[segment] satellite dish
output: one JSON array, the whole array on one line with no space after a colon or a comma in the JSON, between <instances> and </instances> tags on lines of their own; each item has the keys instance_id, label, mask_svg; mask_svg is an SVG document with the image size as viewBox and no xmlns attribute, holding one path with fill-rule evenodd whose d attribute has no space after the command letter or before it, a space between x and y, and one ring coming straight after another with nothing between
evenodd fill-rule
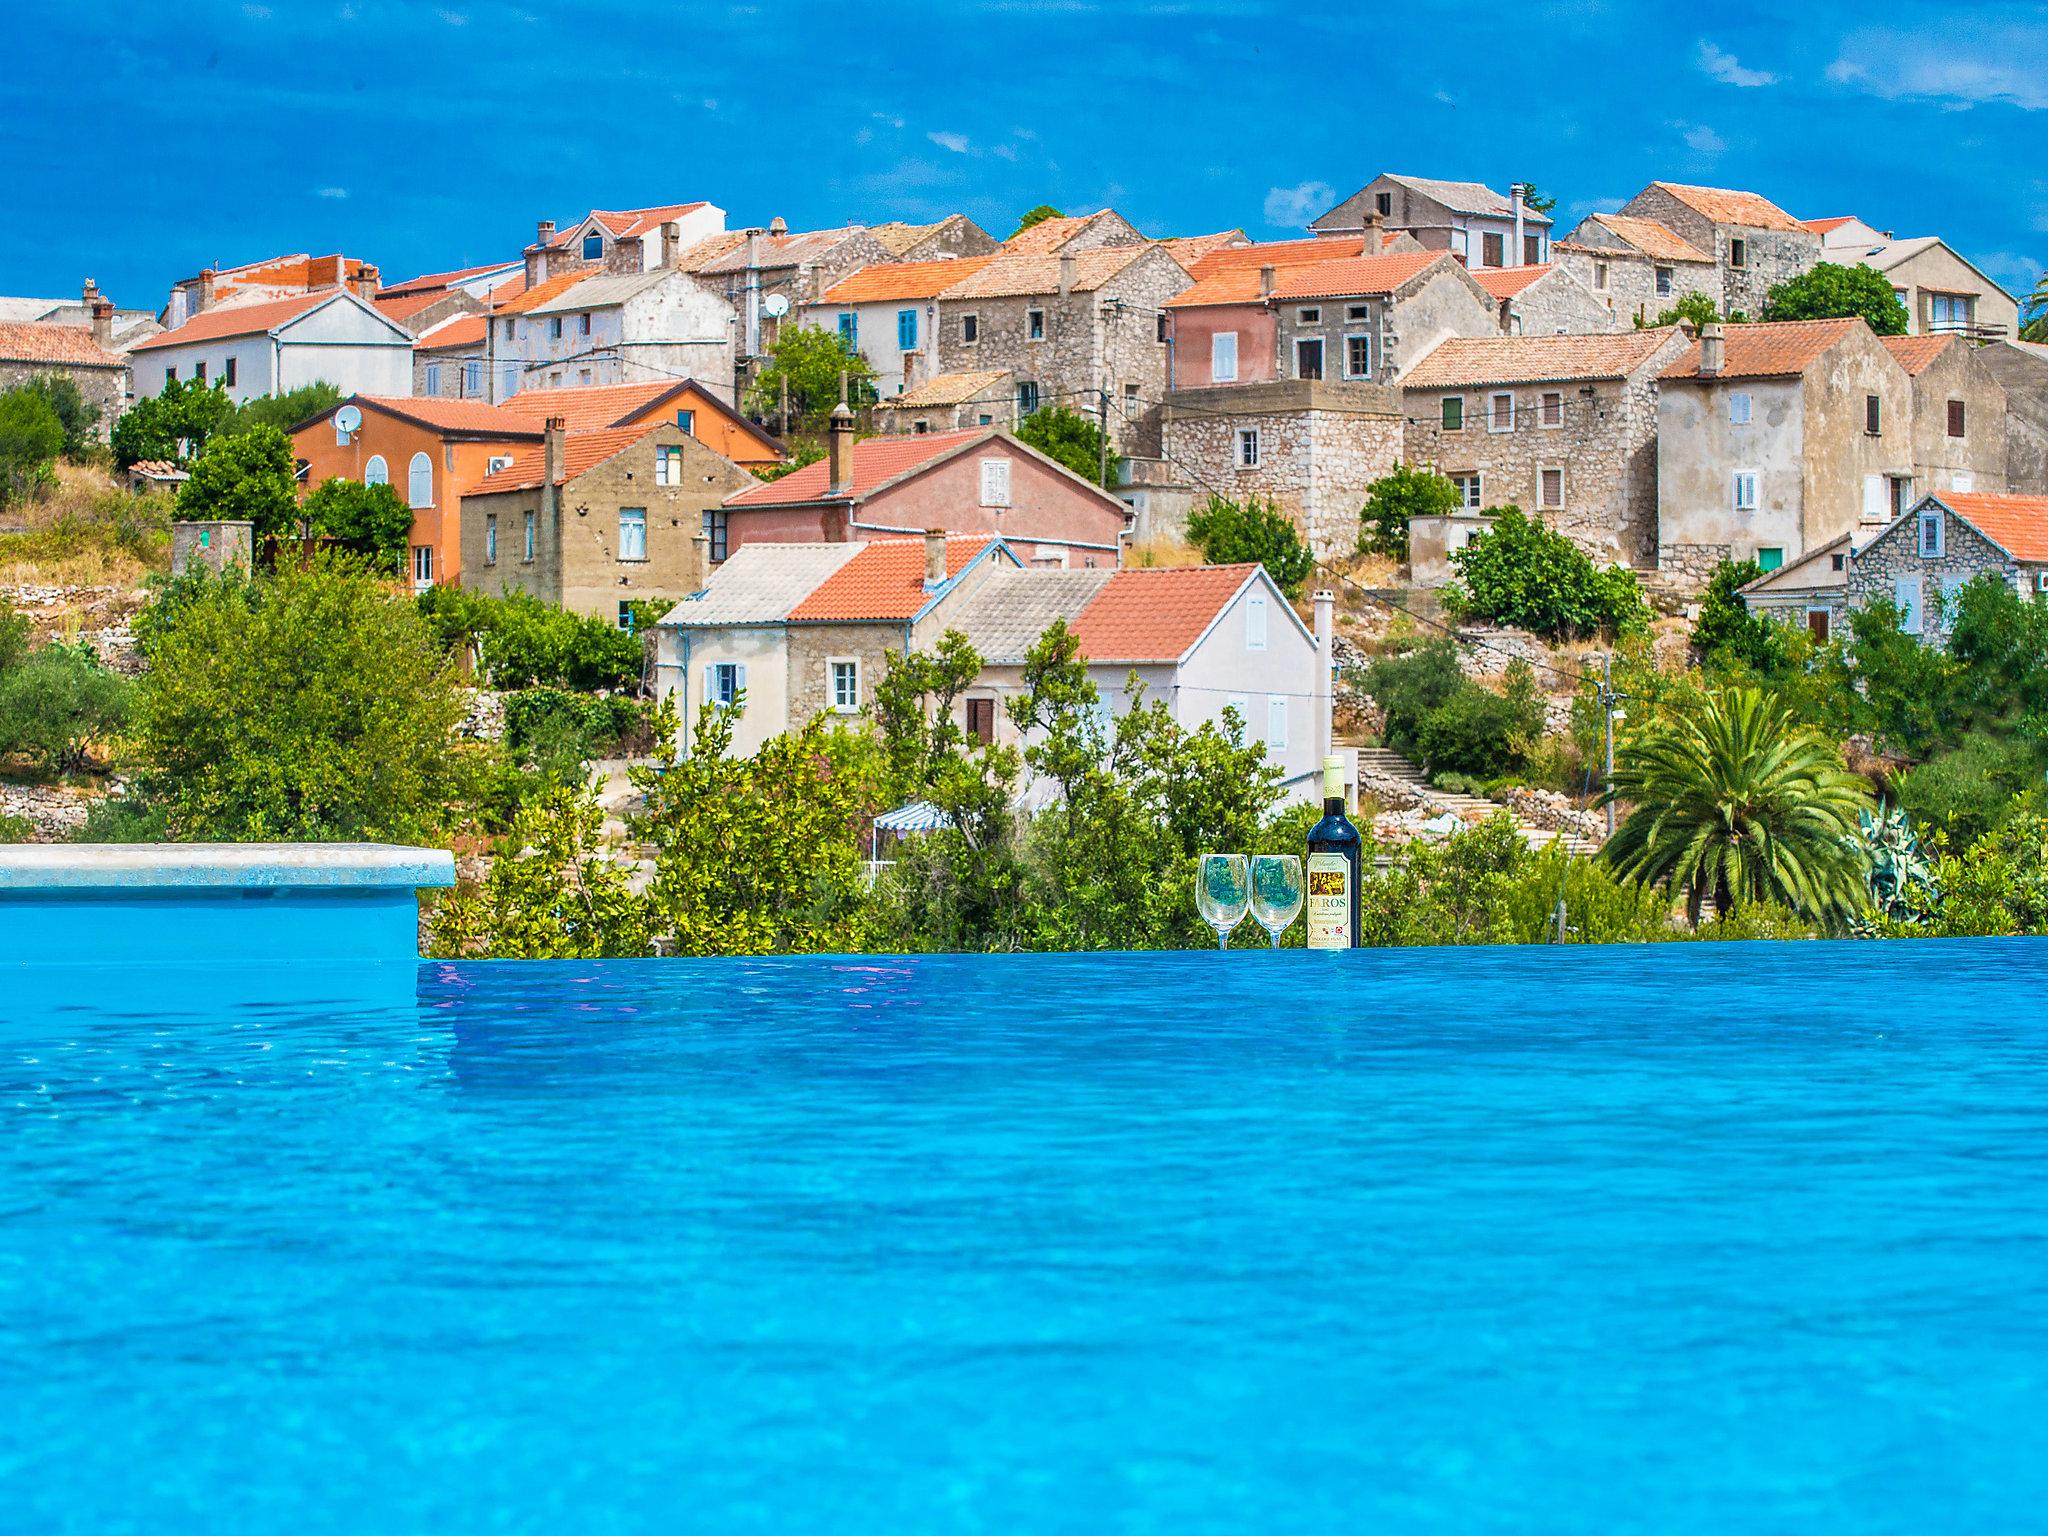
<instances>
[{"instance_id":1,"label":"satellite dish","mask_svg":"<svg viewBox=\"0 0 2048 1536\"><path fill-rule=\"evenodd\" d=\"M333 419L337 431L346 434L354 434L362 425L362 414L359 408L352 404L344 404L337 409Z\"/></svg>"},{"instance_id":2,"label":"satellite dish","mask_svg":"<svg viewBox=\"0 0 2048 1536\"><path fill-rule=\"evenodd\" d=\"M788 298L784 295L778 293L767 296L762 303L762 311L771 318L780 318L788 313L790 306Z\"/></svg>"}]
</instances>

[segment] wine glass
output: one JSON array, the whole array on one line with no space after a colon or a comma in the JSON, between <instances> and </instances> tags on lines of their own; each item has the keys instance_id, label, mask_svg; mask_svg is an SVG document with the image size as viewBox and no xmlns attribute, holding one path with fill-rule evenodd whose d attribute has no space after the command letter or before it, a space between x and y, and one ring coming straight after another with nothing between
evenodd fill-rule
<instances>
[{"instance_id":1,"label":"wine glass","mask_svg":"<svg viewBox=\"0 0 2048 1536\"><path fill-rule=\"evenodd\" d=\"M1301 860L1298 855L1254 855L1250 861L1250 903L1253 914L1270 935L1272 947L1280 948L1281 936L1291 925L1301 910L1304 897Z\"/></svg>"},{"instance_id":2,"label":"wine glass","mask_svg":"<svg viewBox=\"0 0 2048 1536\"><path fill-rule=\"evenodd\" d=\"M1246 856L1239 854L1205 854L1201 857L1197 891L1198 907L1205 921L1218 932L1219 949L1227 949L1229 933L1245 918L1249 901L1249 882Z\"/></svg>"}]
</instances>

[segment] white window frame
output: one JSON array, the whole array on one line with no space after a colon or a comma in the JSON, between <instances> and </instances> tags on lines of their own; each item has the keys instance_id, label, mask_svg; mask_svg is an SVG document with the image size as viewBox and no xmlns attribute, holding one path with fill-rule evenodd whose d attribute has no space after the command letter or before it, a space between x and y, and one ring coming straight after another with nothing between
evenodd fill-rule
<instances>
[{"instance_id":1,"label":"white window frame","mask_svg":"<svg viewBox=\"0 0 2048 1536\"><path fill-rule=\"evenodd\" d=\"M387 461L381 454L372 454L365 463L363 481L364 485L389 485L389 473Z\"/></svg>"},{"instance_id":2,"label":"white window frame","mask_svg":"<svg viewBox=\"0 0 2048 1536\"><path fill-rule=\"evenodd\" d=\"M1489 432L1495 434L1508 434L1515 430L1516 405L1513 392L1491 392L1487 398L1487 427ZM1506 425L1501 425L1498 407L1501 401L1507 401Z\"/></svg>"},{"instance_id":3,"label":"white window frame","mask_svg":"<svg viewBox=\"0 0 2048 1536\"><path fill-rule=\"evenodd\" d=\"M1211 351L1210 370L1212 382L1232 382L1238 379L1238 331L1218 331L1211 335Z\"/></svg>"},{"instance_id":4,"label":"white window frame","mask_svg":"<svg viewBox=\"0 0 2048 1536\"><path fill-rule=\"evenodd\" d=\"M1557 511L1565 508L1567 491L1565 465L1540 465L1537 470L1536 483L1536 500L1539 511ZM1558 498L1553 502L1545 499L1546 477L1553 474L1557 476Z\"/></svg>"},{"instance_id":5,"label":"white window frame","mask_svg":"<svg viewBox=\"0 0 2048 1536\"><path fill-rule=\"evenodd\" d=\"M1367 332L1347 332L1342 338L1343 353L1342 358L1343 377L1347 379L1370 379L1372 375L1372 336ZM1365 355L1363 369L1353 369L1352 351L1354 343L1362 344Z\"/></svg>"},{"instance_id":6,"label":"white window frame","mask_svg":"<svg viewBox=\"0 0 2048 1536\"><path fill-rule=\"evenodd\" d=\"M1267 649L1268 637L1268 624L1267 599L1263 593L1254 593L1247 598L1245 617L1245 647L1248 652L1262 652Z\"/></svg>"},{"instance_id":7,"label":"white window frame","mask_svg":"<svg viewBox=\"0 0 2048 1536\"><path fill-rule=\"evenodd\" d=\"M1728 420L1731 425L1749 425L1753 419L1753 397L1748 391L1731 391L1728 397Z\"/></svg>"},{"instance_id":8,"label":"white window frame","mask_svg":"<svg viewBox=\"0 0 2048 1536\"><path fill-rule=\"evenodd\" d=\"M1950 473L1950 490L1967 494L1974 490L1974 472L1966 470L1955 470Z\"/></svg>"},{"instance_id":9,"label":"white window frame","mask_svg":"<svg viewBox=\"0 0 2048 1536\"><path fill-rule=\"evenodd\" d=\"M1011 462L1006 458L985 458L980 461L980 505L984 507L1006 508L1012 505Z\"/></svg>"},{"instance_id":10,"label":"white window frame","mask_svg":"<svg viewBox=\"0 0 2048 1536\"><path fill-rule=\"evenodd\" d=\"M837 714L854 714L860 711L860 662L858 657L840 656L826 658L827 701L830 712ZM842 668L846 669L851 684L850 697L844 697L841 690Z\"/></svg>"},{"instance_id":11,"label":"white window frame","mask_svg":"<svg viewBox=\"0 0 2048 1536\"><path fill-rule=\"evenodd\" d=\"M1261 445L1260 430L1255 427L1238 427L1234 433L1234 467L1240 472L1256 470L1261 467Z\"/></svg>"},{"instance_id":12,"label":"white window frame","mask_svg":"<svg viewBox=\"0 0 2048 1536\"><path fill-rule=\"evenodd\" d=\"M1731 509L1740 512L1753 512L1758 510L1759 496L1759 473L1753 469L1737 468L1731 476Z\"/></svg>"},{"instance_id":13,"label":"white window frame","mask_svg":"<svg viewBox=\"0 0 2048 1536\"><path fill-rule=\"evenodd\" d=\"M433 582L432 545L414 545L412 549L412 565L414 582L416 587L432 586Z\"/></svg>"},{"instance_id":14,"label":"white window frame","mask_svg":"<svg viewBox=\"0 0 2048 1536\"><path fill-rule=\"evenodd\" d=\"M1304 325L1313 325L1321 323L1321 306L1300 307L1297 312L1297 323Z\"/></svg>"},{"instance_id":15,"label":"white window frame","mask_svg":"<svg viewBox=\"0 0 2048 1536\"><path fill-rule=\"evenodd\" d=\"M430 456L423 452L416 452L408 462L408 506L413 509L430 508L434 505L433 494L433 462Z\"/></svg>"},{"instance_id":16,"label":"white window frame","mask_svg":"<svg viewBox=\"0 0 2048 1536\"><path fill-rule=\"evenodd\" d=\"M746 690L746 668L744 663L726 661L709 663L706 668L706 703L728 706Z\"/></svg>"},{"instance_id":17,"label":"white window frame","mask_svg":"<svg viewBox=\"0 0 2048 1536\"><path fill-rule=\"evenodd\" d=\"M1467 510L1477 510L1484 506L1484 471L1473 471L1454 474L1447 477L1460 492L1462 507Z\"/></svg>"},{"instance_id":18,"label":"white window frame","mask_svg":"<svg viewBox=\"0 0 2048 1536\"><path fill-rule=\"evenodd\" d=\"M682 482L683 451L680 445L670 444L658 444L656 448L655 484L659 487L679 487Z\"/></svg>"},{"instance_id":19,"label":"white window frame","mask_svg":"<svg viewBox=\"0 0 2048 1536\"><path fill-rule=\"evenodd\" d=\"M1863 483L1862 521L1872 523L1889 521L1889 482L1884 474L1866 474Z\"/></svg>"},{"instance_id":20,"label":"white window frame","mask_svg":"<svg viewBox=\"0 0 2048 1536\"><path fill-rule=\"evenodd\" d=\"M616 558L623 563L644 563L648 558L647 550L648 524L647 509L643 507L619 507L618 512ZM636 547L629 553L629 530L636 530Z\"/></svg>"},{"instance_id":21,"label":"white window frame","mask_svg":"<svg viewBox=\"0 0 2048 1536\"><path fill-rule=\"evenodd\" d=\"M498 559L498 531L497 514L488 512L485 521L485 563L495 565Z\"/></svg>"}]
</instances>

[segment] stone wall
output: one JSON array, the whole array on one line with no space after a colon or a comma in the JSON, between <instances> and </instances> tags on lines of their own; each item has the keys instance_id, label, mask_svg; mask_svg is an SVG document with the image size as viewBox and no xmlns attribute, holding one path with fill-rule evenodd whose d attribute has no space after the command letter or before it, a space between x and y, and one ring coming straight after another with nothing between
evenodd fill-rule
<instances>
[{"instance_id":1,"label":"stone wall","mask_svg":"<svg viewBox=\"0 0 2048 1536\"><path fill-rule=\"evenodd\" d=\"M182 573L194 565L218 573L232 564L247 570L253 570L253 523L246 520L233 521L182 521L173 523L171 565L174 573Z\"/></svg>"},{"instance_id":2,"label":"stone wall","mask_svg":"<svg viewBox=\"0 0 2048 1536\"><path fill-rule=\"evenodd\" d=\"M0 361L0 391L10 390L41 376L55 374L70 378L77 386L84 399L98 413L93 435L102 443L108 439L112 426L125 407L128 388L127 368L70 366L48 362Z\"/></svg>"},{"instance_id":3,"label":"stone wall","mask_svg":"<svg viewBox=\"0 0 2048 1536\"><path fill-rule=\"evenodd\" d=\"M900 657L904 654L905 626L901 623L870 624L793 624L787 627L788 683L788 730L797 731L830 708L829 660L852 658L859 663L860 703L868 707L891 656Z\"/></svg>"},{"instance_id":4,"label":"stone wall","mask_svg":"<svg viewBox=\"0 0 2048 1536\"><path fill-rule=\"evenodd\" d=\"M1296 340L1316 337L1324 342L1324 379L1345 380L1345 337L1359 332L1372 337L1371 382L1389 383L1448 337L1483 337L1500 334L1498 303L1462 268L1445 263L1412 280L1394 294L1273 301L1277 319L1279 374L1283 379L1297 376ZM1314 312L1316 319L1304 320L1305 312Z\"/></svg>"},{"instance_id":5,"label":"stone wall","mask_svg":"<svg viewBox=\"0 0 2048 1536\"><path fill-rule=\"evenodd\" d=\"M1733 545L1728 543L1660 543L1657 552L1657 568L1660 576L1680 590L1696 594L1704 589L1718 565L1736 558Z\"/></svg>"},{"instance_id":6,"label":"stone wall","mask_svg":"<svg viewBox=\"0 0 2048 1536\"><path fill-rule=\"evenodd\" d=\"M1576 809L1567 797L1556 792L1515 785L1507 790L1504 797L1507 806L1520 822L1538 828L1563 832L1597 840L1605 840L1605 822L1603 814Z\"/></svg>"},{"instance_id":7,"label":"stone wall","mask_svg":"<svg viewBox=\"0 0 2048 1536\"><path fill-rule=\"evenodd\" d=\"M2007 451L2004 487L2017 494L2048 495L2048 347L2001 341L1974 351L1976 365L1990 372L2003 387L2006 399L2005 427Z\"/></svg>"},{"instance_id":8,"label":"stone wall","mask_svg":"<svg viewBox=\"0 0 2048 1536\"><path fill-rule=\"evenodd\" d=\"M1761 319L1769 288L1808 271L1821 260L1821 239L1807 230L1767 230L1714 222L1654 184L1637 195L1620 211L1627 216L1652 218L1662 223L1714 260L1719 270L1724 314L1742 314L1749 320ZM1745 242L1745 263L1740 268L1731 264L1732 242L1737 238Z\"/></svg>"},{"instance_id":9,"label":"stone wall","mask_svg":"<svg viewBox=\"0 0 2048 1536\"><path fill-rule=\"evenodd\" d=\"M1723 303L1719 268L1707 262L1656 261L1602 227L1589 222L1574 233L1571 243L1554 246L1554 260L1610 306L1621 329L1637 319L1654 320L1692 292L1706 295L1720 311ZM1657 293L1656 272L1661 267L1671 272L1669 293ZM1605 287L1601 283L1601 266L1605 267Z\"/></svg>"},{"instance_id":10,"label":"stone wall","mask_svg":"<svg viewBox=\"0 0 2048 1536\"><path fill-rule=\"evenodd\" d=\"M1920 554L1919 516L1904 517L1850 557L1848 573L1848 607L1863 607L1877 597L1895 598L1898 577L1922 576L1923 642L1939 647L1946 646L1948 626L1944 603L1955 590L1988 572L2017 583L2021 567L1962 519L1943 512L1943 554L1929 559Z\"/></svg>"},{"instance_id":11,"label":"stone wall","mask_svg":"<svg viewBox=\"0 0 2048 1536\"><path fill-rule=\"evenodd\" d=\"M1553 271L1530 284L1505 304L1507 322L1504 328L1509 334L1530 336L1599 334L1630 328L1628 316L1617 316L1605 299L1592 291L1588 283L1561 264L1553 263Z\"/></svg>"}]
</instances>

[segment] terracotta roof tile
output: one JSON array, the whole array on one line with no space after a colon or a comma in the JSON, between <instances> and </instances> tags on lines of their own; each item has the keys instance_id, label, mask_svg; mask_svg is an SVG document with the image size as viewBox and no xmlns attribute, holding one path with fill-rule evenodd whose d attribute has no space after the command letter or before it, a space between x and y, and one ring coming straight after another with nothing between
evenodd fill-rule
<instances>
[{"instance_id":1,"label":"terracotta roof tile","mask_svg":"<svg viewBox=\"0 0 2048 1536\"><path fill-rule=\"evenodd\" d=\"M68 366L114 368L125 367L124 358L98 345L90 328L34 322L0 323L0 360L22 363L45 363Z\"/></svg>"},{"instance_id":2,"label":"terracotta roof tile","mask_svg":"<svg viewBox=\"0 0 2048 1536\"><path fill-rule=\"evenodd\" d=\"M883 483L976 441L998 436L994 428L973 428L948 432L877 437L858 441L853 445L852 483L850 495L832 496L829 461L820 459L776 480L744 489L728 499L727 505L737 507L794 505L826 500L863 498Z\"/></svg>"},{"instance_id":3,"label":"terracotta roof tile","mask_svg":"<svg viewBox=\"0 0 2048 1536\"><path fill-rule=\"evenodd\" d=\"M1498 300L1510 300L1554 270L1550 262L1532 265L1503 268L1486 268L1473 273L1476 281Z\"/></svg>"},{"instance_id":4,"label":"terracotta roof tile","mask_svg":"<svg viewBox=\"0 0 2048 1536\"><path fill-rule=\"evenodd\" d=\"M1362 257L1367 243L1364 236L1310 239L1223 248L1211 252L1189 269L1195 285L1166 301L1167 308L1255 302L1260 296L1263 267L1272 266L1276 272Z\"/></svg>"},{"instance_id":5,"label":"terracotta roof tile","mask_svg":"<svg viewBox=\"0 0 2048 1536\"><path fill-rule=\"evenodd\" d=\"M962 404L1001 384L1010 377L1010 369L992 369L938 374L898 395L879 401L879 409L918 409Z\"/></svg>"},{"instance_id":6,"label":"terracotta roof tile","mask_svg":"<svg viewBox=\"0 0 2048 1536\"><path fill-rule=\"evenodd\" d=\"M1724 366L1717 378L1783 377L1801 374L1832 347L1842 341L1862 321L1852 318L1807 321L1730 324L1725 327ZM1668 381L1699 377L1699 344L1695 342L1659 375Z\"/></svg>"},{"instance_id":7,"label":"terracotta roof tile","mask_svg":"<svg viewBox=\"0 0 2048 1536\"><path fill-rule=\"evenodd\" d=\"M217 306L201 312L181 326L136 343L133 352L267 332L340 297L341 289L329 289L277 299Z\"/></svg>"},{"instance_id":8,"label":"terracotta roof tile","mask_svg":"<svg viewBox=\"0 0 2048 1536\"><path fill-rule=\"evenodd\" d=\"M1206 256L1217 250L1242 248L1248 244L1248 238L1242 228L1227 231L1188 237L1171 237L1157 242L1190 272Z\"/></svg>"},{"instance_id":9,"label":"terracotta roof tile","mask_svg":"<svg viewBox=\"0 0 2048 1536\"><path fill-rule=\"evenodd\" d=\"M1985 493L1948 492L1936 492L1937 498L2018 560L2030 562L2048 562L2048 497Z\"/></svg>"},{"instance_id":10,"label":"terracotta roof tile","mask_svg":"<svg viewBox=\"0 0 2048 1536\"><path fill-rule=\"evenodd\" d=\"M1057 294L1063 257L1057 254L1035 255L1006 254L987 263L943 293L949 299L1020 297ZM1153 248L1148 245L1118 245L1073 253L1074 271L1073 292L1087 292L1101 287Z\"/></svg>"},{"instance_id":11,"label":"terracotta roof tile","mask_svg":"<svg viewBox=\"0 0 2048 1536\"><path fill-rule=\"evenodd\" d=\"M1595 214L1587 221L1597 224L1654 259L1712 264L1711 257L1656 220L1613 214ZM1596 251L1600 247L1585 247Z\"/></svg>"},{"instance_id":12,"label":"terracotta roof tile","mask_svg":"<svg viewBox=\"0 0 2048 1536\"><path fill-rule=\"evenodd\" d=\"M676 264L680 270L694 273L702 270L706 264L729 253L745 242L745 231L728 231L709 236L682 250L678 255Z\"/></svg>"},{"instance_id":13,"label":"terracotta roof tile","mask_svg":"<svg viewBox=\"0 0 2048 1536\"><path fill-rule=\"evenodd\" d=\"M441 350L479 346L485 339L486 317L480 314L466 314L453 317L438 324L419 335L415 343L417 351Z\"/></svg>"},{"instance_id":14,"label":"terracotta roof tile","mask_svg":"<svg viewBox=\"0 0 2048 1536\"><path fill-rule=\"evenodd\" d=\"M1440 263L1455 267L1459 264L1446 252L1426 250L1414 252L1400 252L1325 262L1289 270L1279 275L1274 296L1279 299L1315 298L1391 293Z\"/></svg>"},{"instance_id":15,"label":"terracotta roof tile","mask_svg":"<svg viewBox=\"0 0 2048 1536\"><path fill-rule=\"evenodd\" d=\"M1674 327L1609 334L1453 338L1444 340L1399 379L1403 387L1440 388L1626 377L1646 364L1679 333Z\"/></svg>"},{"instance_id":16,"label":"terracotta roof tile","mask_svg":"<svg viewBox=\"0 0 2048 1536\"><path fill-rule=\"evenodd\" d=\"M379 310L390 318L403 324L412 316L435 304L447 299L448 291L427 289L395 294L381 291L372 301Z\"/></svg>"},{"instance_id":17,"label":"terracotta roof tile","mask_svg":"<svg viewBox=\"0 0 2048 1536\"><path fill-rule=\"evenodd\" d=\"M1006 253L1023 255L1056 253L1060 247L1083 232L1091 222L1111 212L1105 209L1090 214L1049 218L1016 232L1004 244Z\"/></svg>"},{"instance_id":18,"label":"terracotta roof tile","mask_svg":"<svg viewBox=\"0 0 2048 1536\"><path fill-rule=\"evenodd\" d=\"M394 416L419 423L439 431L474 436L483 435L502 436L508 440L537 437L542 429L530 420L487 402L433 396L385 397L358 395L349 398ZM323 420L331 411L313 419Z\"/></svg>"},{"instance_id":19,"label":"terracotta roof tile","mask_svg":"<svg viewBox=\"0 0 2048 1536\"><path fill-rule=\"evenodd\" d=\"M540 426L556 415L564 418L569 432L584 432L626 425L627 419L642 412L667 395L680 389L687 380L667 380L647 383L561 388L530 388L519 391L501 403L498 408Z\"/></svg>"},{"instance_id":20,"label":"terracotta roof tile","mask_svg":"<svg viewBox=\"0 0 2048 1536\"><path fill-rule=\"evenodd\" d=\"M862 268L847 276L823 294L821 302L847 304L933 298L982 269L995 257L980 257L877 264Z\"/></svg>"},{"instance_id":21,"label":"terracotta roof tile","mask_svg":"<svg viewBox=\"0 0 2048 1536\"><path fill-rule=\"evenodd\" d=\"M925 541L921 538L869 540L851 560L830 575L788 614L790 622L872 621L910 619L933 597L924 585L926 564ZM978 533L946 537L947 578L956 577L992 544L1000 542L993 535Z\"/></svg>"},{"instance_id":22,"label":"terracotta roof tile","mask_svg":"<svg viewBox=\"0 0 2048 1536\"><path fill-rule=\"evenodd\" d=\"M1761 195L1745 191L1660 182L1652 184L1715 223L1792 232L1808 232L1798 221Z\"/></svg>"},{"instance_id":23,"label":"terracotta roof tile","mask_svg":"<svg viewBox=\"0 0 2048 1536\"><path fill-rule=\"evenodd\" d=\"M445 290L477 277L504 269L514 264L508 261L454 270L424 274L396 283L387 285L381 290L384 297L428 290Z\"/></svg>"},{"instance_id":24,"label":"terracotta roof tile","mask_svg":"<svg viewBox=\"0 0 2048 1536\"><path fill-rule=\"evenodd\" d=\"M1949 346L1962 344L1957 336L1950 334L1879 337L1880 342L1900 363L1910 375L1917 376L1938 359Z\"/></svg>"},{"instance_id":25,"label":"terracotta roof tile","mask_svg":"<svg viewBox=\"0 0 2048 1536\"><path fill-rule=\"evenodd\" d=\"M758 253L760 268L764 270L798 266L824 258L840 245L864 232L861 226L851 225L832 229L760 236ZM743 234L736 243L725 251L702 261L695 270L711 273L741 273L747 271L746 238Z\"/></svg>"},{"instance_id":26,"label":"terracotta roof tile","mask_svg":"<svg viewBox=\"0 0 2048 1536\"><path fill-rule=\"evenodd\" d=\"M669 219L705 207L704 201L626 210L590 210L585 216L559 229L546 245L546 249L559 249L565 246L577 230L581 229L587 220L594 219L616 238L643 235Z\"/></svg>"},{"instance_id":27,"label":"terracotta roof tile","mask_svg":"<svg viewBox=\"0 0 2048 1536\"><path fill-rule=\"evenodd\" d=\"M593 269L585 269L557 275L524 290L509 302L499 302L494 305L494 313L501 315L525 313L556 298L584 280L600 275Z\"/></svg>"},{"instance_id":28,"label":"terracotta roof tile","mask_svg":"<svg viewBox=\"0 0 2048 1536\"><path fill-rule=\"evenodd\" d=\"M1823 219L1799 221L1803 227L1814 233L1823 235L1850 223L1858 221L1856 216L1838 216Z\"/></svg>"},{"instance_id":29,"label":"terracotta roof tile","mask_svg":"<svg viewBox=\"0 0 2048 1536\"><path fill-rule=\"evenodd\" d=\"M1253 563L1236 565L1116 570L1071 626L1084 656L1093 663L1176 662L1193 646L1259 567Z\"/></svg>"},{"instance_id":30,"label":"terracotta roof tile","mask_svg":"<svg viewBox=\"0 0 2048 1536\"><path fill-rule=\"evenodd\" d=\"M563 440L561 472L554 483L564 485L606 462L664 424L658 420L628 427L584 432L568 431ZM523 446L513 456L512 464L485 477L470 488L469 494L486 494L534 488L544 484L545 443Z\"/></svg>"}]
</instances>

